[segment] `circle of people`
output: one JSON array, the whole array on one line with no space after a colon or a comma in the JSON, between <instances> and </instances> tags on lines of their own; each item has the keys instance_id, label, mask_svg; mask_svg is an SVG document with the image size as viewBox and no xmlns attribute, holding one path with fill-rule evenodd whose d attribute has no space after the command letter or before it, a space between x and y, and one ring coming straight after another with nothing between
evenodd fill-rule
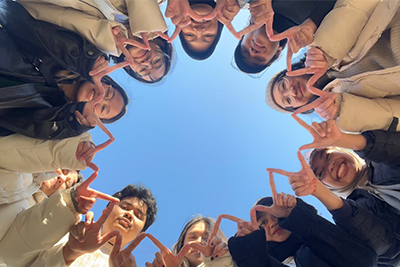
<instances>
[{"instance_id":1,"label":"circle of people","mask_svg":"<svg viewBox=\"0 0 400 267\"><path fill-rule=\"evenodd\" d=\"M400 0L251 0L15 0L0 0L0 38L2 58L0 65L0 202L0 266L96 266L135 267L134 249L147 237L160 249L145 267L267 267L271 266L366 267L400 266L400 65ZM125 90L107 75L121 67L132 78L142 83L153 84L167 78L174 58L173 40L178 37L185 52L195 60L205 60L213 55L225 26L238 40L231 66L253 78L259 78L279 57L283 50L287 48L287 68L273 76L266 86L266 104L277 111L292 114L293 119L312 135L313 142L300 147L297 155L302 169L297 172L268 168L271 196L260 198L250 209L250 222L224 213L216 219L198 216L187 222L171 251L147 231L155 220L157 205L151 191L143 186L128 185L111 196L90 188L100 169L92 161L94 155L112 143L114 138L104 125L121 119L126 113L129 100ZM313 195L332 213L334 224L319 215L314 207L290 194L277 193L273 173L287 176L295 195L299 197ZM241 9L249 9L249 23L237 32L231 22ZM219 228L222 218L237 222L237 233L228 239ZM94 144L88 131L97 126L108 135L109 140L99 145ZM110 202L96 222L91 209L98 198ZM326 120L319 122L307 123L297 116L315 112ZM292 55L307 46L307 52L300 61L292 63ZM93 174L85 180L79 172L87 167L93 169ZM176 28L170 36L164 18L170 19ZM160 10L162 4L166 5L165 18Z\"/></svg>"}]
</instances>

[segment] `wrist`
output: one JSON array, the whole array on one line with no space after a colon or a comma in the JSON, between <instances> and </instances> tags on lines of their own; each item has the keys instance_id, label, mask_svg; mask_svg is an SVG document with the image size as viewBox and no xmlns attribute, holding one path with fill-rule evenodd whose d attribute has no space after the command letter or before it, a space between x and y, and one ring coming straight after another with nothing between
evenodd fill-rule
<instances>
[{"instance_id":1,"label":"wrist","mask_svg":"<svg viewBox=\"0 0 400 267\"><path fill-rule=\"evenodd\" d=\"M337 196L325 186L320 182L317 182L315 191L312 195L317 198L328 210L336 210L341 208L344 204L343 200L339 197Z\"/></svg>"},{"instance_id":2,"label":"wrist","mask_svg":"<svg viewBox=\"0 0 400 267\"><path fill-rule=\"evenodd\" d=\"M63 256L64 260L67 265L71 265L76 259L86 253L82 252L81 252L73 250L70 245L69 241L66 242L63 248Z\"/></svg>"}]
</instances>

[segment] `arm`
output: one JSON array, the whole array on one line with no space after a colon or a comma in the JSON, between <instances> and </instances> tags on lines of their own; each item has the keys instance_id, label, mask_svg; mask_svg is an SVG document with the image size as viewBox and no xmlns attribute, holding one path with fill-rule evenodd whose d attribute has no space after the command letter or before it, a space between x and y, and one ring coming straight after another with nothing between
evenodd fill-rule
<instances>
[{"instance_id":1,"label":"arm","mask_svg":"<svg viewBox=\"0 0 400 267\"><path fill-rule=\"evenodd\" d=\"M330 0L326 1L322 0L324 1L317 1L317 3L313 11L309 16L310 19L319 27L321 23L324 18L333 8L336 2L336 0Z\"/></svg>"},{"instance_id":2,"label":"arm","mask_svg":"<svg viewBox=\"0 0 400 267\"><path fill-rule=\"evenodd\" d=\"M339 115L336 119L337 124L341 130L349 132L362 132L372 130L388 130L392 122L394 117L400 118L400 97L382 98L369 99L348 93L341 93L342 99L338 104L339 110ZM400 131L400 126L397 126L397 131Z\"/></svg>"},{"instance_id":3,"label":"arm","mask_svg":"<svg viewBox=\"0 0 400 267\"><path fill-rule=\"evenodd\" d=\"M323 51L326 59L331 66L339 66L342 60L354 45L372 13L377 5L381 1L377 0L364 1L362 0L339 0L336 4L334 8L324 19L316 32L312 46L319 48ZM352 25L352 27L348 27L348 25Z\"/></svg>"},{"instance_id":4,"label":"arm","mask_svg":"<svg viewBox=\"0 0 400 267\"><path fill-rule=\"evenodd\" d=\"M358 266L374 266L376 263L376 254L370 248L363 245L358 242L341 229L318 215L314 207L310 206L299 198L297 204L288 217L279 219L279 225L295 234L308 246L313 253L333 267Z\"/></svg>"},{"instance_id":5,"label":"arm","mask_svg":"<svg viewBox=\"0 0 400 267\"><path fill-rule=\"evenodd\" d=\"M86 165L84 161L78 161L75 154L79 143L86 141L91 141L90 133L85 133L76 137L60 140L45 141L31 138L16 134L0 138L0 167L7 170L25 173L29 173L54 171L60 168L70 169L74 170L85 169Z\"/></svg>"},{"instance_id":6,"label":"arm","mask_svg":"<svg viewBox=\"0 0 400 267\"><path fill-rule=\"evenodd\" d=\"M101 56L108 57L92 44L78 34L71 31L46 22L33 19L25 9L19 3L3 1L0 5L0 21L3 27L16 43L23 52L41 59L44 63L37 63L40 70L45 64L51 74L54 75L59 71L64 70L68 70L79 74L87 80L91 81L92 79L89 74L93 67L95 60ZM41 11L47 16L51 13Z\"/></svg>"}]
</instances>

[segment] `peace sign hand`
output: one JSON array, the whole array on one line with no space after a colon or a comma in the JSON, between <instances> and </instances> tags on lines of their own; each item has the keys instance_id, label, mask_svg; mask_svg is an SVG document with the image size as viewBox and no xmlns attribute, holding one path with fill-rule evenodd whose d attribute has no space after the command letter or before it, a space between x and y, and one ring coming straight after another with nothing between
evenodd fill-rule
<instances>
[{"instance_id":1,"label":"peace sign hand","mask_svg":"<svg viewBox=\"0 0 400 267\"><path fill-rule=\"evenodd\" d=\"M330 146L336 146L344 136L343 132L339 128L334 120L331 119L327 121L322 121L321 123L313 122L311 126L306 123L295 114L292 114L292 117L303 127L311 134L314 139L312 143L304 145L299 148L299 151L314 148L318 148Z\"/></svg>"},{"instance_id":2,"label":"peace sign hand","mask_svg":"<svg viewBox=\"0 0 400 267\"><path fill-rule=\"evenodd\" d=\"M200 21L204 20L204 17L199 15L192 10L187 0L168 0L167 7L165 13L165 17L170 18L173 24L177 26L173 34L169 39L169 42L172 42L180 33L181 29L191 24L191 18L196 21Z\"/></svg>"},{"instance_id":3,"label":"peace sign hand","mask_svg":"<svg viewBox=\"0 0 400 267\"><path fill-rule=\"evenodd\" d=\"M239 32L239 34L241 37L246 34L261 27L262 25L266 24L266 32L269 37L274 35L273 28L273 22L274 12L272 6L272 0L255 0L250 3L251 25Z\"/></svg>"},{"instance_id":4,"label":"peace sign hand","mask_svg":"<svg viewBox=\"0 0 400 267\"><path fill-rule=\"evenodd\" d=\"M235 16L239 13L240 9L240 8L236 0L217 0L217 3L213 11L209 14L203 18L207 21L214 19L215 17L219 20L218 21L225 25L229 31L233 34L235 38L240 39L240 36L234 28L231 22L232 22Z\"/></svg>"},{"instance_id":5,"label":"peace sign hand","mask_svg":"<svg viewBox=\"0 0 400 267\"><path fill-rule=\"evenodd\" d=\"M133 251L140 243L146 236L146 234L145 233L141 233L129 244L127 248L121 251L122 238L121 234L117 236L111 253L109 259L109 266L112 267L134 267L138 266L136 264L135 257L131 254Z\"/></svg>"},{"instance_id":6,"label":"peace sign hand","mask_svg":"<svg viewBox=\"0 0 400 267\"><path fill-rule=\"evenodd\" d=\"M188 244L184 245L178 254L179 255L175 255L156 238L152 235L150 234L146 234L146 235L160 250L162 258L162 260L159 258L162 261L164 261L166 267L179 267L185 255L190 249L190 244ZM151 264L146 262L146 266L151 266Z\"/></svg>"},{"instance_id":7,"label":"peace sign hand","mask_svg":"<svg viewBox=\"0 0 400 267\"><path fill-rule=\"evenodd\" d=\"M316 24L310 19L306 19L301 25L292 27L285 31L279 34L274 35L269 37L271 41L276 42L286 38L288 39L287 52L287 69L290 73L292 64L292 58L293 54L297 53L301 48L305 47L313 42L314 34L317 28Z\"/></svg>"},{"instance_id":8,"label":"peace sign hand","mask_svg":"<svg viewBox=\"0 0 400 267\"><path fill-rule=\"evenodd\" d=\"M315 176L314 172L312 171L310 167L306 162L300 151L296 153L301 164L302 168L299 172L289 172L279 169L268 168L267 171L270 172L270 182L271 190L276 192L275 184L273 180L272 172L280 174L285 176L289 178L289 181L296 196L304 196L311 195L315 193L317 188L317 182L319 182ZM271 184L272 179L273 184ZM275 199L274 202L275 204Z\"/></svg>"}]
</instances>

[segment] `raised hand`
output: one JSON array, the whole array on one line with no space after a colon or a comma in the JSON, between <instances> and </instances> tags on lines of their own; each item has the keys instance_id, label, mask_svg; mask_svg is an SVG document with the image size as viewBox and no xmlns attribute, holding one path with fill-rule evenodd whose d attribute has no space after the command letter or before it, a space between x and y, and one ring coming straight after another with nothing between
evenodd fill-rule
<instances>
[{"instance_id":1,"label":"raised hand","mask_svg":"<svg viewBox=\"0 0 400 267\"><path fill-rule=\"evenodd\" d=\"M189 244L184 245L178 254L179 255L175 255L156 238L152 235L150 234L145 235L160 249L161 255L156 256L156 262L163 262L165 263L165 267L179 267L183 259L186 254L190 249L191 248ZM152 264L148 263L146 263L146 267L148 266L152 266ZM154 262L153 261L153 266L157 266L158 265Z\"/></svg>"},{"instance_id":2,"label":"raised hand","mask_svg":"<svg viewBox=\"0 0 400 267\"><path fill-rule=\"evenodd\" d=\"M319 77L320 77L331 67L325 58L323 51L315 47L309 47L307 50L306 60L305 64L305 68L293 71L290 71L286 74L289 76L297 76L307 74L315 74Z\"/></svg>"},{"instance_id":3,"label":"raised hand","mask_svg":"<svg viewBox=\"0 0 400 267\"><path fill-rule=\"evenodd\" d=\"M287 46L287 69L290 73L292 64L292 58L293 54L297 53L301 48L305 47L313 42L313 37L315 32L317 28L316 24L310 19L306 19L301 25L292 27L285 31L279 34L274 35L269 37L271 41L276 42L286 38L288 39Z\"/></svg>"},{"instance_id":4,"label":"raised hand","mask_svg":"<svg viewBox=\"0 0 400 267\"><path fill-rule=\"evenodd\" d=\"M273 22L274 12L272 6L272 0L255 0L250 3L251 24L246 28L239 32L239 35L242 36L250 32L259 28L265 24L266 26L266 32L269 37L274 35L273 28Z\"/></svg>"},{"instance_id":5,"label":"raised hand","mask_svg":"<svg viewBox=\"0 0 400 267\"><path fill-rule=\"evenodd\" d=\"M196 21L200 21L204 20L204 17L199 15L192 10L189 4L188 0L168 0L167 7L165 13L165 17L170 18L172 22L176 27L175 31L169 39L169 42L172 42L180 33L181 29L191 24L191 18Z\"/></svg>"},{"instance_id":6,"label":"raised hand","mask_svg":"<svg viewBox=\"0 0 400 267\"><path fill-rule=\"evenodd\" d=\"M280 174L285 176L289 178L289 181L296 196L305 196L310 195L315 193L316 189L317 182L319 182L315 176L314 172L311 169L305 160L300 151L298 150L297 155L302 167L301 171L295 172L289 172L279 169L268 168L267 170L270 174L270 185L272 190L276 192L275 184L273 180L272 172ZM274 202L275 204L275 199ZM281 200L276 200L279 201Z\"/></svg>"},{"instance_id":7,"label":"raised hand","mask_svg":"<svg viewBox=\"0 0 400 267\"><path fill-rule=\"evenodd\" d=\"M109 266L112 267L137 267L134 256L131 254L132 252L140 243L146 236L146 234L144 233L140 233L128 246L128 247L121 251L122 237L121 235L118 235L115 241L112 252L111 253L109 259Z\"/></svg>"},{"instance_id":8,"label":"raised hand","mask_svg":"<svg viewBox=\"0 0 400 267\"><path fill-rule=\"evenodd\" d=\"M104 210L102 215L97 222L93 222L93 213L89 213L85 221L86 222L80 222L70 228L69 240L67 242L64 247L64 253L63 253L65 262L69 265L78 257L86 253L91 253L97 250L107 242L119 234L119 230L114 230L110 232L103 235L101 233L101 229L106 220L110 214L114 206L114 203L112 203Z\"/></svg>"},{"instance_id":9,"label":"raised hand","mask_svg":"<svg viewBox=\"0 0 400 267\"><path fill-rule=\"evenodd\" d=\"M250 214L252 214L251 219L253 223L257 223L256 215L255 211L264 212L271 214L278 218L284 218L288 217L293 209L296 205L297 201L295 197L291 195L277 192L276 187L274 180L273 173L269 170L269 179L270 187L272 192L273 204L269 207L261 205L254 206L251 210L255 210Z\"/></svg>"},{"instance_id":10,"label":"raised hand","mask_svg":"<svg viewBox=\"0 0 400 267\"><path fill-rule=\"evenodd\" d=\"M225 25L228 30L238 39L240 39L240 36L234 28L231 22L232 22L235 16L239 13L240 9L240 8L236 0L217 0L217 3L214 9L210 14L205 16L204 19L208 21L213 19L216 17L221 23Z\"/></svg>"},{"instance_id":11,"label":"raised hand","mask_svg":"<svg viewBox=\"0 0 400 267\"><path fill-rule=\"evenodd\" d=\"M311 126L306 123L295 114L292 114L292 117L303 127L311 134L314 139L312 143L304 145L299 148L299 151L314 148L318 148L330 146L337 146L339 141L344 137L344 133L340 130L335 121L331 119L330 120L321 122L322 123L313 122Z\"/></svg>"},{"instance_id":12,"label":"raised hand","mask_svg":"<svg viewBox=\"0 0 400 267\"><path fill-rule=\"evenodd\" d=\"M327 120L334 118L338 108L335 101L337 94L320 90L314 87L313 85L324 73L315 73L309 80L307 84L307 89L313 94L319 96L319 98L309 104L303 106L297 109L293 114L297 114L313 109L323 118Z\"/></svg>"}]
</instances>

